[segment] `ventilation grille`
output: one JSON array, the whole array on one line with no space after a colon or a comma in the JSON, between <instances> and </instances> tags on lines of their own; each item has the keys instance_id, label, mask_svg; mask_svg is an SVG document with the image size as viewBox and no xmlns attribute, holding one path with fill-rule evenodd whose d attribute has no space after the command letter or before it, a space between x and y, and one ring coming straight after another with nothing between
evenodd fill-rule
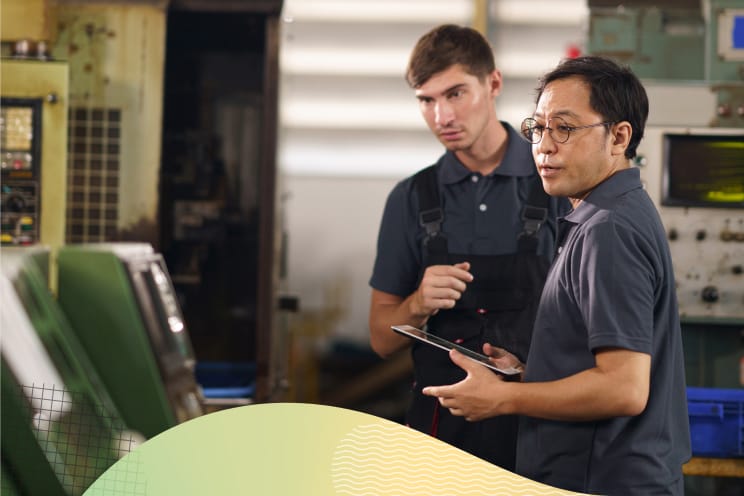
<instances>
[{"instance_id":1,"label":"ventilation grille","mask_svg":"<svg viewBox=\"0 0 744 496\"><path fill-rule=\"evenodd\" d=\"M68 194L67 205L66 242L71 243L115 241L117 236L118 204L120 169L121 109L103 108L71 107L69 118Z\"/></svg>"}]
</instances>

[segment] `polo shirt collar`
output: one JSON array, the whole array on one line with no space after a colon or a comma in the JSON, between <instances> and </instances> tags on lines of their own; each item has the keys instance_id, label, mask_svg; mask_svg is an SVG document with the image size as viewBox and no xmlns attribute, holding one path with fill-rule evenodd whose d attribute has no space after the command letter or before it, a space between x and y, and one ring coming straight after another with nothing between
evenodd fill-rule
<instances>
[{"instance_id":1,"label":"polo shirt collar","mask_svg":"<svg viewBox=\"0 0 744 496\"><path fill-rule=\"evenodd\" d=\"M491 175L497 175L513 177L524 177L532 175L535 171L534 163L531 153L531 147L521 146L523 139L519 133L507 122L500 121L506 130L509 138L506 151L499 167L497 167ZM444 156L441 170L440 181L444 184L453 184L459 182L473 174L459 160L453 152L448 150Z\"/></svg>"},{"instance_id":2,"label":"polo shirt collar","mask_svg":"<svg viewBox=\"0 0 744 496\"><path fill-rule=\"evenodd\" d=\"M626 192L643 187L640 178L640 169L633 167L617 172L595 187L583 201L573 211L566 215L565 219L575 223L580 223L584 222L593 216L597 211L605 209L611 209Z\"/></svg>"}]
</instances>

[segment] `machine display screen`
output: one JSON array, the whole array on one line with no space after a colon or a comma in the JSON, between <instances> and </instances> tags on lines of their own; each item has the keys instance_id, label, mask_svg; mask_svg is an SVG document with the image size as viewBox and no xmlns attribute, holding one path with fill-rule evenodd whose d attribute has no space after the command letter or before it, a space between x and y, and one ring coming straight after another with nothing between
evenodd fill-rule
<instances>
[{"instance_id":1,"label":"machine display screen","mask_svg":"<svg viewBox=\"0 0 744 496\"><path fill-rule=\"evenodd\" d=\"M668 206L715 207L726 208L744 208L744 135L710 135L666 134L664 138L663 167L664 172L662 204Z\"/></svg>"}]
</instances>

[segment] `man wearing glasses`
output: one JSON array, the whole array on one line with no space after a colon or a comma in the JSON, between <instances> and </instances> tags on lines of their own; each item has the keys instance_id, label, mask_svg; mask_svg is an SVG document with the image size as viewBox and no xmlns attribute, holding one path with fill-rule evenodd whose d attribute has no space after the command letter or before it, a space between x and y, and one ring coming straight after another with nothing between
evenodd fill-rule
<instances>
[{"instance_id":1,"label":"man wearing glasses","mask_svg":"<svg viewBox=\"0 0 744 496\"><path fill-rule=\"evenodd\" d=\"M563 62L540 80L535 114L523 122L522 133L532 144L532 152L545 189L551 195L568 197L574 210L559 221L558 252L546 280L535 323L533 339L522 382L503 382L497 375L451 351L451 358L469 374L461 383L425 389L454 414L473 421L506 414L524 414L520 422L516 471L526 477L569 490L610 495L683 495L682 464L691 456L682 344L671 259L663 227L655 208L641 185L639 171L630 165L644 131L649 106L644 88L633 73L602 57L584 57ZM516 362L515 357L504 357L499 365Z\"/></svg>"},{"instance_id":2,"label":"man wearing glasses","mask_svg":"<svg viewBox=\"0 0 744 496\"><path fill-rule=\"evenodd\" d=\"M372 347L383 358L411 344L410 340L391 331L390 325L409 324L481 353L487 343L507 349L525 361L536 309L549 264L555 252L555 217L570 210L566 200L547 197L535 169L529 146L509 124L498 120L494 101L503 87L488 41L473 28L450 25L436 27L420 38L412 52L405 79L415 92L424 121L447 150L436 164L398 183L388 197L379 232L377 255L370 283L372 290L369 321ZM476 423L468 422L441 407L436 399L422 395L422 387L454 383L466 375L449 358L445 351L417 342L412 348L415 382L406 422L413 427L509 470L514 469L518 419L513 416L503 416Z\"/></svg>"}]
</instances>

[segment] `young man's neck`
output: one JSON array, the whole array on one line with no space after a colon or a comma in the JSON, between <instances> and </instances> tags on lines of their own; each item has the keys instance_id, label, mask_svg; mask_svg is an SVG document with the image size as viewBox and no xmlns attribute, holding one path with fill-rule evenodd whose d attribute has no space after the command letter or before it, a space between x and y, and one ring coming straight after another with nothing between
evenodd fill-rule
<instances>
[{"instance_id":1,"label":"young man's neck","mask_svg":"<svg viewBox=\"0 0 744 496\"><path fill-rule=\"evenodd\" d=\"M500 121L494 120L493 124L483 131L483 135L468 149L455 151L455 153L459 160L472 172L478 172L485 176L491 173L499 167L506 151L508 140L508 133Z\"/></svg>"}]
</instances>

